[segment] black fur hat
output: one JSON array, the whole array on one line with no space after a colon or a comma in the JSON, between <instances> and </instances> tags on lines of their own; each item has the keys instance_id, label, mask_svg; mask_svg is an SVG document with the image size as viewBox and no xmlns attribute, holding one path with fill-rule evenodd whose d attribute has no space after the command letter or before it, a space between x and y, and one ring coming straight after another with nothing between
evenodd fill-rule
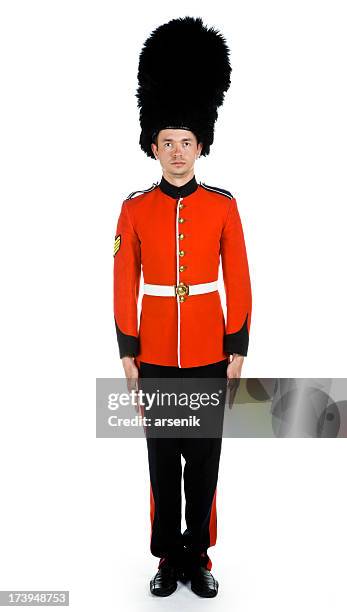
<instances>
[{"instance_id":1,"label":"black fur hat","mask_svg":"<svg viewBox=\"0 0 347 612\"><path fill-rule=\"evenodd\" d=\"M214 125L218 115L217 109L223 102L225 92L229 89L231 69L229 59L229 51L224 38L216 29L205 27L201 18L185 17L171 20L155 29L147 39L140 54L138 73L137 105L140 109L140 123L141 127L140 146L148 156L154 158L151 145L159 131L166 128L179 128L191 130L203 145L201 155L208 155L214 136Z\"/></svg>"}]
</instances>

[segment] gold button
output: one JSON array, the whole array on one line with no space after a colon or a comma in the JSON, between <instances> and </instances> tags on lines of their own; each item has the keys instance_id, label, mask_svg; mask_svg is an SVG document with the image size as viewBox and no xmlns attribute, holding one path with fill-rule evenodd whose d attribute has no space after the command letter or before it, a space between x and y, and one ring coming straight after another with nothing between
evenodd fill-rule
<instances>
[{"instance_id":1,"label":"gold button","mask_svg":"<svg viewBox=\"0 0 347 612\"><path fill-rule=\"evenodd\" d=\"M179 223L183 223L184 222L184 218L179 218L178 221Z\"/></svg>"},{"instance_id":2,"label":"gold button","mask_svg":"<svg viewBox=\"0 0 347 612\"><path fill-rule=\"evenodd\" d=\"M179 302L184 302L186 298L184 296L180 296L179 298Z\"/></svg>"},{"instance_id":3,"label":"gold button","mask_svg":"<svg viewBox=\"0 0 347 612\"><path fill-rule=\"evenodd\" d=\"M179 271L182 272L187 269L187 266L182 265L179 267Z\"/></svg>"},{"instance_id":4,"label":"gold button","mask_svg":"<svg viewBox=\"0 0 347 612\"><path fill-rule=\"evenodd\" d=\"M179 238L180 240L184 239L184 234L179 234Z\"/></svg>"},{"instance_id":5,"label":"gold button","mask_svg":"<svg viewBox=\"0 0 347 612\"><path fill-rule=\"evenodd\" d=\"M182 257L185 255L185 252L182 250L179 251L179 256Z\"/></svg>"},{"instance_id":6,"label":"gold button","mask_svg":"<svg viewBox=\"0 0 347 612\"><path fill-rule=\"evenodd\" d=\"M179 209L183 209L184 207L184 206L181 202L179 205Z\"/></svg>"}]
</instances>

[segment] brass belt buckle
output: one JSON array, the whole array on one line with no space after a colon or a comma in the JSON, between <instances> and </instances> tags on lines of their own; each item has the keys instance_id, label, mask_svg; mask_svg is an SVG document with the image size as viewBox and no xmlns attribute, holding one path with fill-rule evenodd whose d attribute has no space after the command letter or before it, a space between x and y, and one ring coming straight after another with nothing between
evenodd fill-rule
<instances>
[{"instance_id":1,"label":"brass belt buckle","mask_svg":"<svg viewBox=\"0 0 347 612\"><path fill-rule=\"evenodd\" d=\"M180 282L179 285L175 286L175 289L176 295L181 296L185 296L189 295L189 286L182 282Z\"/></svg>"}]
</instances>

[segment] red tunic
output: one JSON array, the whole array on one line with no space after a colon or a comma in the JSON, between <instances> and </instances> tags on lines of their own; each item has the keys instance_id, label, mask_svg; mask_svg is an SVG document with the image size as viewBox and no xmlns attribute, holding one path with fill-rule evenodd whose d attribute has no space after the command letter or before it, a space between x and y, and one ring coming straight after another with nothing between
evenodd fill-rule
<instances>
[{"instance_id":1,"label":"red tunic","mask_svg":"<svg viewBox=\"0 0 347 612\"><path fill-rule=\"evenodd\" d=\"M123 202L117 225L114 252L114 312L120 356L135 356L136 360L166 366L191 367L217 362L234 353L247 355L252 305L251 286L244 237L236 200L228 191L196 182L195 176L181 188L172 185L162 177L161 182L142 192L134 192ZM219 291L197 295L188 295L180 302L178 295L166 296L143 295L138 329L137 308L142 265L143 283L177 286L180 281L189 286L218 280L219 261L221 260L226 298L227 316L225 321Z\"/></svg>"}]
</instances>

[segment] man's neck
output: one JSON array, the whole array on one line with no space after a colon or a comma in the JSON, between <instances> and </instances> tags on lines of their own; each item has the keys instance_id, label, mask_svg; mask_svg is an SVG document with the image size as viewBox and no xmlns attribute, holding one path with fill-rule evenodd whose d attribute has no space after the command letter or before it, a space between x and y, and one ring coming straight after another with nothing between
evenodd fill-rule
<instances>
[{"instance_id":1,"label":"man's neck","mask_svg":"<svg viewBox=\"0 0 347 612\"><path fill-rule=\"evenodd\" d=\"M194 166L190 171L183 175L178 176L170 174L165 171L163 171L163 176L168 182L177 187L180 187L184 185L191 180L194 176Z\"/></svg>"}]
</instances>

